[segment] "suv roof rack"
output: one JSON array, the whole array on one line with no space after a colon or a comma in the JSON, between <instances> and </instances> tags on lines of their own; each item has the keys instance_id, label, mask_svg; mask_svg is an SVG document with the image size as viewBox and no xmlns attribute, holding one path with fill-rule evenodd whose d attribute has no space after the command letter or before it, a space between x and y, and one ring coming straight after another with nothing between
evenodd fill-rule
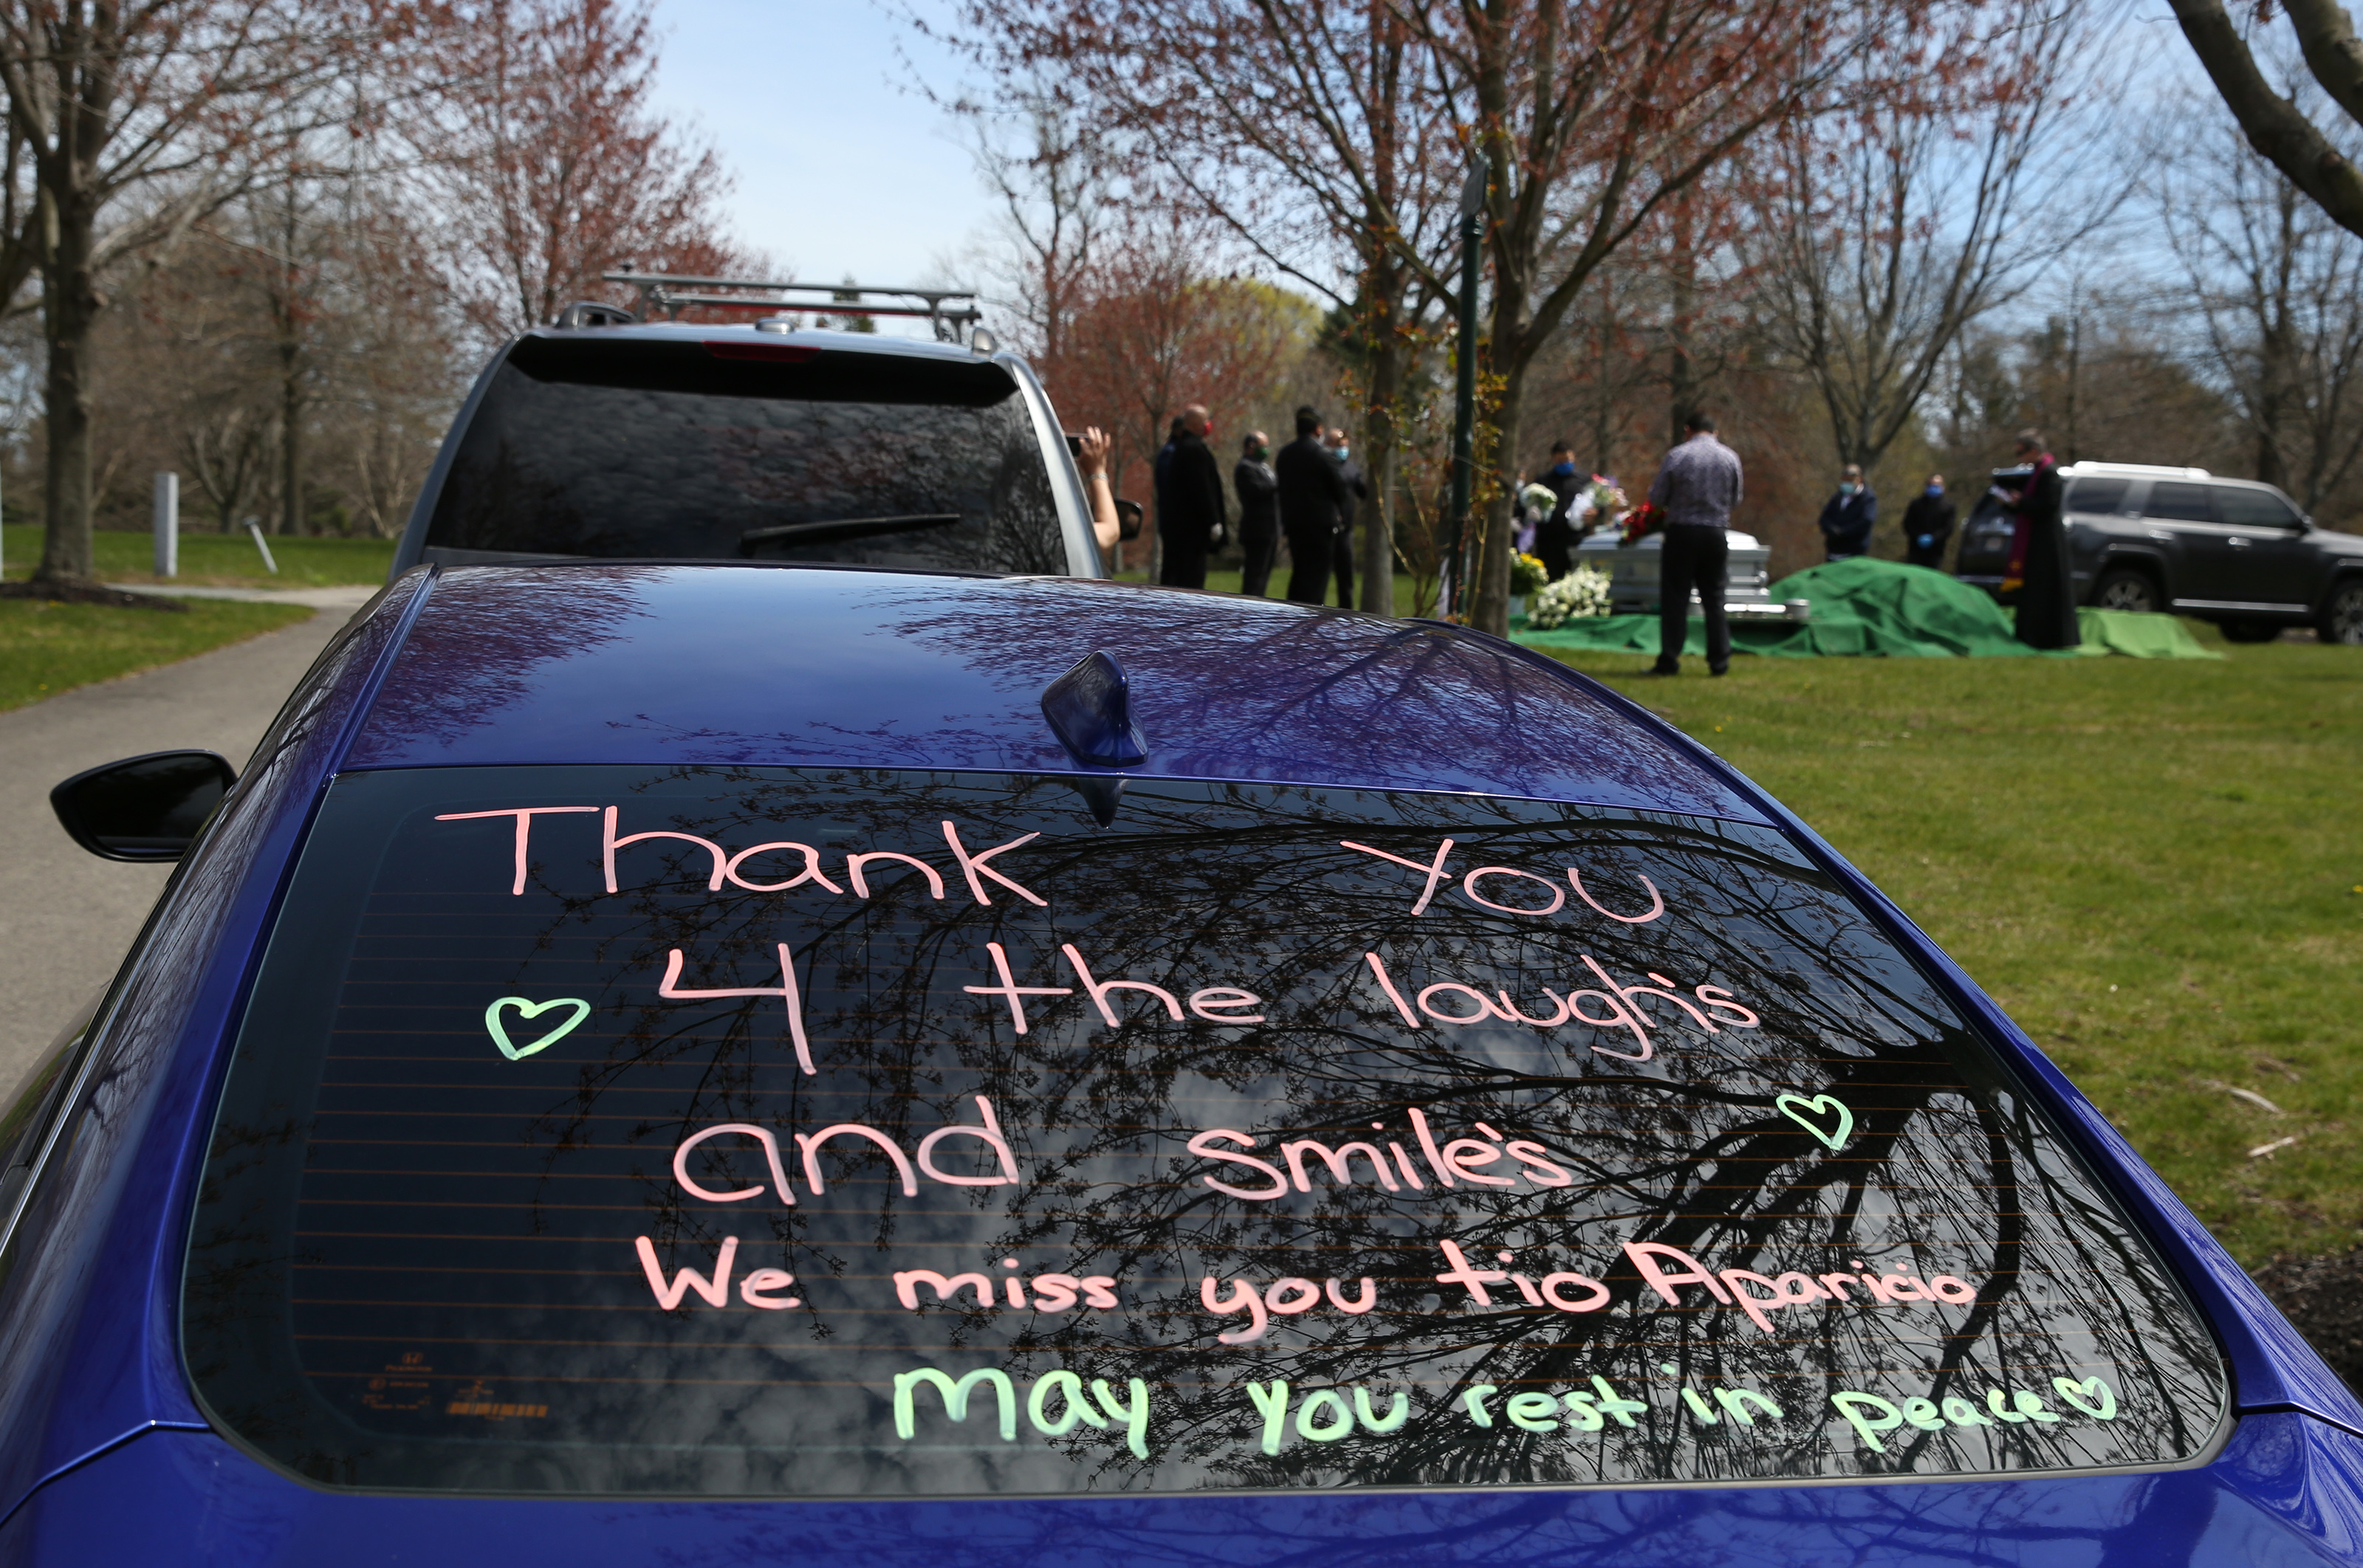
<instances>
[{"instance_id":1,"label":"suv roof rack","mask_svg":"<svg viewBox=\"0 0 2363 1568\"><path fill-rule=\"evenodd\" d=\"M638 293L643 318L653 318L659 310L675 321L684 307L700 306L773 312L802 311L870 316L887 315L929 319L938 341L958 343L963 329L982 321L975 293L962 291L867 286L850 282L827 284L639 272L627 263L621 270L602 274L604 281L633 286Z\"/></svg>"},{"instance_id":2,"label":"suv roof rack","mask_svg":"<svg viewBox=\"0 0 2363 1568\"><path fill-rule=\"evenodd\" d=\"M2084 460L2067 466L2075 473L2080 475L2108 475L2197 480L2206 480L2213 477L2203 468L2118 463Z\"/></svg>"}]
</instances>

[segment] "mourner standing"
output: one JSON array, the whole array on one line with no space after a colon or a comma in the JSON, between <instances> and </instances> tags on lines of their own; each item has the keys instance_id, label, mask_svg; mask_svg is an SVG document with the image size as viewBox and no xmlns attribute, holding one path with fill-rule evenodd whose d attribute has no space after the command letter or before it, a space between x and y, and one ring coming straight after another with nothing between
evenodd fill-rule
<instances>
[{"instance_id":1,"label":"mourner standing","mask_svg":"<svg viewBox=\"0 0 2363 1568\"><path fill-rule=\"evenodd\" d=\"M1943 475L1932 473L1920 495L1914 497L1902 521L1907 547L1906 563L1942 570L1945 548L1958 520L1954 503L1947 497Z\"/></svg>"},{"instance_id":2,"label":"mourner standing","mask_svg":"<svg viewBox=\"0 0 2363 1568\"><path fill-rule=\"evenodd\" d=\"M1294 562L1286 597L1292 602L1318 604L1324 602L1335 549L1335 526L1340 509L1351 503L1351 492L1321 441L1322 421L1319 413L1308 405L1298 408L1295 417L1296 438L1280 450L1272 461L1278 483L1280 521Z\"/></svg>"},{"instance_id":3,"label":"mourner standing","mask_svg":"<svg viewBox=\"0 0 2363 1568\"><path fill-rule=\"evenodd\" d=\"M1849 463L1843 469L1841 481L1821 513L1819 525L1825 541L1825 560L1835 561L1866 555L1877 517L1877 499L1865 481L1860 467Z\"/></svg>"},{"instance_id":4,"label":"mourner standing","mask_svg":"<svg viewBox=\"0 0 2363 1568\"><path fill-rule=\"evenodd\" d=\"M1244 437L1240 460L1235 466L1233 482L1239 511L1239 537L1244 558L1242 594L1261 597L1267 594L1279 538L1278 480L1270 462L1268 438L1262 431L1251 431Z\"/></svg>"},{"instance_id":5,"label":"mourner standing","mask_svg":"<svg viewBox=\"0 0 2363 1568\"><path fill-rule=\"evenodd\" d=\"M2030 467L2029 477L2014 497L2002 492L2018 519L2008 578L2020 579L2015 605L2015 631L2019 641L2037 649L2070 648L2080 643L2063 512L2064 486L2056 460L2044 447L2041 433L2030 428L2020 431L2015 439L2016 460Z\"/></svg>"},{"instance_id":6,"label":"mourner standing","mask_svg":"<svg viewBox=\"0 0 2363 1568\"><path fill-rule=\"evenodd\" d=\"M1159 524L1163 551L1160 583L1168 587L1204 588L1209 553L1226 518L1218 465L1204 438L1212 432L1212 421L1204 406L1193 404L1182 411L1171 445L1171 454L1166 472Z\"/></svg>"},{"instance_id":7,"label":"mourner standing","mask_svg":"<svg viewBox=\"0 0 2363 1568\"><path fill-rule=\"evenodd\" d=\"M1573 511L1586 486L1573 461L1571 447L1563 440L1552 444L1550 465L1537 480L1551 491L1555 499L1537 528L1534 549L1550 580L1559 580L1572 569L1571 552L1577 539Z\"/></svg>"},{"instance_id":8,"label":"mourner standing","mask_svg":"<svg viewBox=\"0 0 2363 1568\"><path fill-rule=\"evenodd\" d=\"M1353 533L1358 501L1369 493L1361 467L1352 460L1347 434L1343 429L1333 427L1328 432L1326 448L1351 496L1339 507L1337 531L1333 536L1332 564L1338 590L1339 607L1352 609L1354 567Z\"/></svg>"},{"instance_id":9,"label":"mourner standing","mask_svg":"<svg viewBox=\"0 0 2363 1568\"><path fill-rule=\"evenodd\" d=\"M1660 651L1651 675L1677 675L1688 632L1690 595L1696 591L1704 618L1710 674L1726 674L1732 648L1725 602L1730 516L1744 493L1742 464L1736 454L1716 437L1714 418L1696 410L1684 419L1688 438L1665 455L1647 498L1665 513L1660 574Z\"/></svg>"}]
</instances>

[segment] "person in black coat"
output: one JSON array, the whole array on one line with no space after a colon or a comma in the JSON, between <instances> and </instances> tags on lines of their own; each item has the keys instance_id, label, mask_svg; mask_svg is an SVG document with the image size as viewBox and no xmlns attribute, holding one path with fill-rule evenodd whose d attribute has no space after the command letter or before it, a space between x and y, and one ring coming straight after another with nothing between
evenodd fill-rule
<instances>
[{"instance_id":1,"label":"person in black coat","mask_svg":"<svg viewBox=\"0 0 2363 1568\"><path fill-rule=\"evenodd\" d=\"M1905 512L1903 526L1907 547L1907 563L1942 570L1945 548L1958 520L1955 505L1947 496L1942 474L1931 474L1922 494L1914 498Z\"/></svg>"},{"instance_id":2,"label":"person in black coat","mask_svg":"<svg viewBox=\"0 0 2363 1568\"><path fill-rule=\"evenodd\" d=\"M1244 437L1241 458L1234 468L1233 487L1238 502L1239 537L1245 559L1241 593L1265 597L1277 550L1279 536L1278 480L1270 461L1267 436L1255 430Z\"/></svg>"},{"instance_id":3,"label":"person in black coat","mask_svg":"<svg viewBox=\"0 0 2363 1568\"><path fill-rule=\"evenodd\" d=\"M1332 569L1337 580L1339 607L1352 608L1354 570L1353 529L1356 520L1357 502L1368 495L1368 486L1361 467L1351 459L1348 439L1344 429L1333 427L1328 431L1326 449L1352 497L1340 507L1332 544Z\"/></svg>"},{"instance_id":4,"label":"person in black coat","mask_svg":"<svg viewBox=\"0 0 2363 1568\"><path fill-rule=\"evenodd\" d=\"M2021 578L2015 602L2015 631L2019 641L2037 649L2073 648L2081 642L2064 518L2064 484L2053 456L2043 448L2042 436L2032 428L2019 432L2015 442L2017 459L2032 468L2028 479L2011 504L2019 518L2019 538L2014 542L2014 569L2007 575Z\"/></svg>"},{"instance_id":5,"label":"person in black coat","mask_svg":"<svg viewBox=\"0 0 2363 1568\"><path fill-rule=\"evenodd\" d=\"M1549 488L1556 500L1537 525L1534 550L1551 581L1567 576L1572 569L1572 551L1577 542L1572 512L1587 481L1572 461L1572 448L1564 441L1554 442L1550 451L1551 464L1537 481Z\"/></svg>"},{"instance_id":6,"label":"person in black coat","mask_svg":"<svg viewBox=\"0 0 2363 1568\"><path fill-rule=\"evenodd\" d=\"M1865 481L1859 466L1849 464L1843 470L1841 482L1821 513L1818 525L1825 541L1825 560L1834 561L1867 555L1877 517L1877 499Z\"/></svg>"},{"instance_id":7,"label":"person in black coat","mask_svg":"<svg viewBox=\"0 0 2363 1568\"><path fill-rule=\"evenodd\" d=\"M1292 602L1318 604L1325 601L1333 556L1336 524L1341 510L1351 504L1352 493L1322 441L1322 419L1310 405L1299 407L1295 414L1296 438L1280 450L1274 459L1281 525L1294 563L1286 597Z\"/></svg>"},{"instance_id":8,"label":"person in black coat","mask_svg":"<svg viewBox=\"0 0 2363 1568\"><path fill-rule=\"evenodd\" d=\"M1192 404L1184 409L1172 446L1159 525L1163 543L1162 585L1204 589L1214 535L1226 522L1226 506L1218 464L1204 440L1213 425L1204 407Z\"/></svg>"}]
</instances>

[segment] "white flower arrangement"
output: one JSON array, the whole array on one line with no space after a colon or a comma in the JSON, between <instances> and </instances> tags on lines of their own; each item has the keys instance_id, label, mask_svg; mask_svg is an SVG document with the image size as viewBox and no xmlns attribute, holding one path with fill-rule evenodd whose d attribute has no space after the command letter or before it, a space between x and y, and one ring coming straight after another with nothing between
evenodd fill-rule
<instances>
[{"instance_id":1,"label":"white flower arrangement","mask_svg":"<svg viewBox=\"0 0 2363 1568\"><path fill-rule=\"evenodd\" d=\"M1531 630L1555 629L1571 619L1604 616L1610 613L1611 580L1608 574L1592 566L1583 565L1535 592L1528 600L1527 623Z\"/></svg>"}]
</instances>

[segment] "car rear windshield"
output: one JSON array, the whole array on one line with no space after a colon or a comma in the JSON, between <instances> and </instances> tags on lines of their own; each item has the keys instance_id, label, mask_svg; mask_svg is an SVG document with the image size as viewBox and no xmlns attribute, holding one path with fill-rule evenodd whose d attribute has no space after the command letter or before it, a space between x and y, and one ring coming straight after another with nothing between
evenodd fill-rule
<instances>
[{"instance_id":1,"label":"car rear windshield","mask_svg":"<svg viewBox=\"0 0 2363 1568\"><path fill-rule=\"evenodd\" d=\"M220 1425L294 1474L336 1485L478 1492L857 1496L1955 1475L2169 1463L2211 1452L2228 1394L2211 1338L2102 1186L1924 973L1781 834L1735 823L1491 797L1059 777L586 767L383 772L338 780L304 853L237 1040L186 1259L183 1336L194 1385Z\"/></svg>"},{"instance_id":2,"label":"car rear windshield","mask_svg":"<svg viewBox=\"0 0 2363 1568\"><path fill-rule=\"evenodd\" d=\"M495 555L785 560L1019 572L1066 572L1070 562L1040 440L1025 398L1007 370L990 362L819 349L739 335L712 342L527 337L512 348L471 417L437 502L427 547L447 563Z\"/></svg>"}]
</instances>

